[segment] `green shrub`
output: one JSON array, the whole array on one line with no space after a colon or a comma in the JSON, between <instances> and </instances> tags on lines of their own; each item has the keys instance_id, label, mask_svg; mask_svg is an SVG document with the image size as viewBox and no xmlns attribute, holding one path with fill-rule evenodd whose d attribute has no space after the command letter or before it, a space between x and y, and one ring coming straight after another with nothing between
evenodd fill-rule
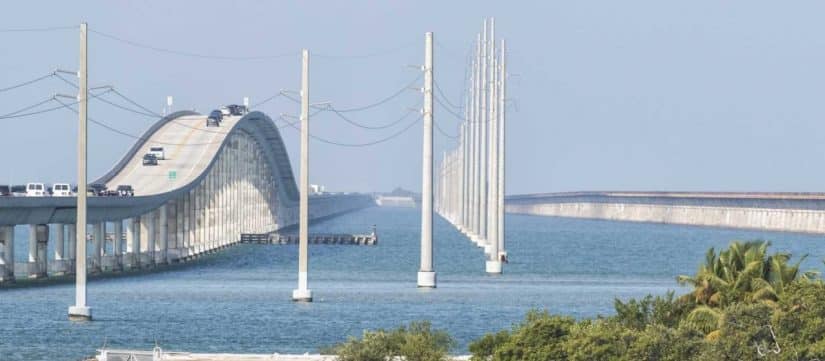
<instances>
[{"instance_id":1,"label":"green shrub","mask_svg":"<svg viewBox=\"0 0 825 361\"><path fill-rule=\"evenodd\" d=\"M442 361L447 360L448 351L454 346L454 341L446 332L432 329L428 321L422 322L413 322L407 327L403 326L393 331L378 330L364 332L362 339L352 338L341 344L321 350L322 353L336 355L339 361L386 361L398 356L407 361Z\"/></svg>"}]
</instances>

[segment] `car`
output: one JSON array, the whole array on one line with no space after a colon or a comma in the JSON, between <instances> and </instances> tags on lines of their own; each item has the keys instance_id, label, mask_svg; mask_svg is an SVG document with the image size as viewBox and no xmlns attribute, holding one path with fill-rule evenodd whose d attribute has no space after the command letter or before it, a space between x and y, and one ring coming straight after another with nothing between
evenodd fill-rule
<instances>
[{"instance_id":1,"label":"car","mask_svg":"<svg viewBox=\"0 0 825 361\"><path fill-rule=\"evenodd\" d=\"M36 197L40 197L48 195L47 194L45 185L42 183L27 183L26 188L26 196L32 197L32 196Z\"/></svg>"},{"instance_id":2,"label":"car","mask_svg":"<svg viewBox=\"0 0 825 361\"><path fill-rule=\"evenodd\" d=\"M228 116L232 115L232 113L228 106L221 106L219 109L223 116Z\"/></svg>"},{"instance_id":3,"label":"car","mask_svg":"<svg viewBox=\"0 0 825 361\"><path fill-rule=\"evenodd\" d=\"M118 185L117 190L119 196L128 197L134 196L134 190L132 186L130 185Z\"/></svg>"},{"instance_id":4,"label":"car","mask_svg":"<svg viewBox=\"0 0 825 361\"><path fill-rule=\"evenodd\" d=\"M163 160L165 159L165 155L164 148L159 146L152 146L154 147L150 147L149 154L154 154L157 159L159 160Z\"/></svg>"},{"instance_id":5,"label":"car","mask_svg":"<svg viewBox=\"0 0 825 361\"><path fill-rule=\"evenodd\" d=\"M15 185L11 186L11 191L13 196L26 196L26 185Z\"/></svg>"},{"instance_id":6,"label":"car","mask_svg":"<svg viewBox=\"0 0 825 361\"><path fill-rule=\"evenodd\" d=\"M232 105L225 106L229 109L231 115L236 116L241 116L247 113L247 109L246 106L234 104L230 104Z\"/></svg>"},{"instance_id":7,"label":"car","mask_svg":"<svg viewBox=\"0 0 825 361\"><path fill-rule=\"evenodd\" d=\"M207 126L210 126L210 121L212 124L216 124L216 126L219 126L221 121L223 117L223 113L219 110L213 110L210 114L207 119Z\"/></svg>"},{"instance_id":8,"label":"car","mask_svg":"<svg viewBox=\"0 0 825 361\"><path fill-rule=\"evenodd\" d=\"M210 117L208 117L206 121L206 126L209 127L217 127L219 126L219 122L216 118Z\"/></svg>"},{"instance_id":9,"label":"car","mask_svg":"<svg viewBox=\"0 0 825 361\"><path fill-rule=\"evenodd\" d=\"M146 166L149 165L158 165L158 161L156 156L152 153L148 153L143 156L142 163L142 165Z\"/></svg>"},{"instance_id":10,"label":"car","mask_svg":"<svg viewBox=\"0 0 825 361\"><path fill-rule=\"evenodd\" d=\"M71 188L69 184L63 183L56 183L51 186L52 192L52 196L64 197L68 196L72 196Z\"/></svg>"},{"instance_id":11,"label":"car","mask_svg":"<svg viewBox=\"0 0 825 361\"><path fill-rule=\"evenodd\" d=\"M107 194L107 188L105 184L97 183L92 183L87 186L87 195L96 196L106 196Z\"/></svg>"},{"instance_id":12,"label":"car","mask_svg":"<svg viewBox=\"0 0 825 361\"><path fill-rule=\"evenodd\" d=\"M118 190L111 189L107 189L105 192L104 196L115 197L119 196L120 195Z\"/></svg>"},{"instance_id":13,"label":"car","mask_svg":"<svg viewBox=\"0 0 825 361\"><path fill-rule=\"evenodd\" d=\"M0 185L0 197L12 196L11 187L7 185Z\"/></svg>"}]
</instances>

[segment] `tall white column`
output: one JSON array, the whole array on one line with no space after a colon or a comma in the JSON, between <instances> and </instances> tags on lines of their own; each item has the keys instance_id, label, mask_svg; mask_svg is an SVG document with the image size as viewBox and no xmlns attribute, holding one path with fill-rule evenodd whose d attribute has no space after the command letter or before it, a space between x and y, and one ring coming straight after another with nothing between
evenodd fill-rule
<instances>
[{"instance_id":1,"label":"tall white column","mask_svg":"<svg viewBox=\"0 0 825 361\"><path fill-rule=\"evenodd\" d=\"M472 95L473 104L472 107L472 123L471 127L472 131L472 153L471 157L472 171L471 220L470 219L471 227L470 238L472 242L479 243L478 232L479 225L478 221L479 203L479 140L480 125L479 106L479 86L480 82L479 78L480 66L481 35L477 33L476 50L476 58L473 64Z\"/></svg>"},{"instance_id":2,"label":"tall white column","mask_svg":"<svg viewBox=\"0 0 825 361\"><path fill-rule=\"evenodd\" d=\"M432 229L433 207L433 110L433 33L428 31L425 35L424 93L423 135L422 186L422 192L421 241L420 268L418 273L417 282L418 287L432 288L436 287L436 274L433 268L433 250Z\"/></svg>"},{"instance_id":3,"label":"tall white column","mask_svg":"<svg viewBox=\"0 0 825 361\"><path fill-rule=\"evenodd\" d=\"M499 260L506 260L507 254L505 248L505 206L504 202L505 190L505 146L506 142L505 137L506 79L507 75L506 70L506 52L505 41L502 39L501 44L500 55L501 59L500 64L500 74L499 76L500 86L498 114L500 119L499 124L499 148L498 155L499 159L498 186L498 231L499 253Z\"/></svg>"},{"instance_id":4,"label":"tall white column","mask_svg":"<svg viewBox=\"0 0 825 361\"><path fill-rule=\"evenodd\" d=\"M77 195L76 220L77 243L76 258L76 297L75 304L68 309L68 316L70 320L91 320L92 316L91 309L86 303L86 242L87 204L86 200L87 170L87 121L88 101L87 24L83 22L80 26L80 57L78 75L79 79L78 110L79 119L78 126L78 182L79 191Z\"/></svg>"},{"instance_id":5,"label":"tall white column","mask_svg":"<svg viewBox=\"0 0 825 361\"><path fill-rule=\"evenodd\" d=\"M301 108L301 155L300 178L300 196L299 205L300 209L299 230L299 277L298 288L293 291L292 297L294 301L299 301L312 302L312 294L310 289L308 289L308 217L309 165L308 145L309 125L309 55L308 50L304 49L302 53Z\"/></svg>"},{"instance_id":6,"label":"tall white column","mask_svg":"<svg viewBox=\"0 0 825 361\"><path fill-rule=\"evenodd\" d=\"M482 37L480 80L480 88L481 92L480 97L480 145L479 151L480 179L479 183L480 187L479 196L479 241L478 245L485 248L485 253L489 253L486 248L488 241L486 237L487 233L487 222L488 218L487 213L488 208L487 201L488 181L487 174L488 170L487 143L487 131L489 119L487 99L488 87L488 35L487 19L485 19L483 28Z\"/></svg>"}]
</instances>

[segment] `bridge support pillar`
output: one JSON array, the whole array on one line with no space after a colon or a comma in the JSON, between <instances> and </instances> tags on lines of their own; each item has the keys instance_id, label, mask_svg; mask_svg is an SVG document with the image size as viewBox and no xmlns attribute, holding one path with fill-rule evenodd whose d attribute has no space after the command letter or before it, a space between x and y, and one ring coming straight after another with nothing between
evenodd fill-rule
<instances>
[{"instance_id":1,"label":"bridge support pillar","mask_svg":"<svg viewBox=\"0 0 825 361\"><path fill-rule=\"evenodd\" d=\"M100 273L102 270L102 258L103 246L105 242L106 232L105 222L101 222L93 224L92 251L92 266L88 273L93 274Z\"/></svg>"},{"instance_id":2,"label":"bridge support pillar","mask_svg":"<svg viewBox=\"0 0 825 361\"><path fill-rule=\"evenodd\" d=\"M158 209L159 231L159 264L167 264L168 262L168 205L164 204Z\"/></svg>"},{"instance_id":3,"label":"bridge support pillar","mask_svg":"<svg viewBox=\"0 0 825 361\"><path fill-rule=\"evenodd\" d=\"M126 238L126 248L125 267L131 270L140 268L140 217L133 217L127 225Z\"/></svg>"},{"instance_id":4,"label":"bridge support pillar","mask_svg":"<svg viewBox=\"0 0 825 361\"><path fill-rule=\"evenodd\" d=\"M14 282L14 226L0 226L0 283Z\"/></svg>"},{"instance_id":5,"label":"bridge support pillar","mask_svg":"<svg viewBox=\"0 0 825 361\"><path fill-rule=\"evenodd\" d=\"M66 228L64 224L56 224L55 227L54 263L55 265L55 269L54 271L55 275L64 275L66 270L66 265L64 253L65 247L65 228Z\"/></svg>"},{"instance_id":6,"label":"bridge support pillar","mask_svg":"<svg viewBox=\"0 0 825 361\"><path fill-rule=\"evenodd\" d=\"M77 246L77 239L76 224L67 224L67 253L67 259L68 260L64 261L66 269L66 274L70 275L75 274L75 265Z\"/></svg>"},{"instance_id":7,"label":"bridge support pillar","mask_svg":"<svg viewBox=\"0 0 825 361\"><path fill-rule=\"evenodd\" d=\"M30 225L29 244L29 253L28 257L29 265L29 278L37 279L46 277L47 273L47 269L46 265L47 261L46 252L46 248L48 240L48 225L35 225Z\"/></svg>"},{"instance_id":8,"label":"bridge support pillar","mask_svg":"<svg viewBox=\"0 0 825 361\"><path fill-rule=\"evenodd\" d=\"M123 221L121 220L114 221L113 238L113 248L112 246L113 254L113 271L121 271L123 268L123 253L122 249L123 239Z\"/></svg>"},{"instance_id":9,"label":"bridge support pillar","mask_svg":"<svg viewBox=\"0 0 825 361\"><path fill-rule=\"evenodd\" d=\"M140 267L151 267L154 263L155 234L154 229L154 216L153 211L140 216L140 244L139 248L142 254L140 256Z\"/></svg>"}]
</instances>

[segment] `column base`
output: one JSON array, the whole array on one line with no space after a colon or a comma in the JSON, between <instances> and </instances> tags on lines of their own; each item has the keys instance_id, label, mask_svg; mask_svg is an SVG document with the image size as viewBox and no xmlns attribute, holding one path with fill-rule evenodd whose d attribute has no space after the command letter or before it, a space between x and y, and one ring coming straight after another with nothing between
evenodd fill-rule
<instances>
[{"instance_id":1,"label":"column base","mask_svg":"<svg viewBox=\"0 0 825 361\"><path fill-rule=\"evenodd\" d=\"M311 290L307 289L294 289L292 295L292 300L296 302L312 302L312 294Z\"/></svg>"},{"instance_id":2,"label":"column base","mask_svg":"<svg viewBox=\"0 0 825 361\"><path fill-rule=\"evenodd\" d=\"M70 306L68 310L68 314L69 320L74 321L92 321L92 315L91 308L86 306Z\"/></svg>"},{"instance_id":3,"label":"column base","mask_svg":"<svg viewBox=\"0 0 825 361\"><path fill-rule=\"evenodd\" d=\"M486 272L489 274L501 274L502 272L502 263L498 260L494 260L496 261L486 261Z\"/></svg>"},{"instance_id":4,"label":"column base","mask_svg":"<svg viewBox=\"0 0 825 361\"><path fill-rule=\"evenodd\" d=\"M433 271L419 271L417 278L417 286L420 288L436 288L436 273Z\"/></svg>"}]
</instances>

